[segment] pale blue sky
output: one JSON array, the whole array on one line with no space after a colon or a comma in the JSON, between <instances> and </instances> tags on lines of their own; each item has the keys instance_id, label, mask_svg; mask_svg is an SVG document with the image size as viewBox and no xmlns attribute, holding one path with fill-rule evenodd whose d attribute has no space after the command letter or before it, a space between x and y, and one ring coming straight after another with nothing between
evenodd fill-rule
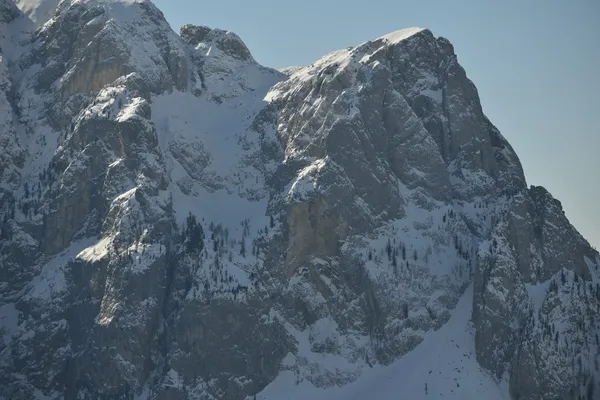
<instances>
[{"instance_id":1,"label":"pale blue sky","mask_svg":"<svg viewBox=\"0 0 600 400\"><path fill-rule=\"evenodd\" d=\"M154 0L176 30L184 23L201 24L234 31L244 40L257 60L266 66L277 67L307 64L331 51L360 43L402 28L414 26L429 28L435 35L447 37L454 45L460 61L478 88L485 113L510 141L520 157L529 184L542 185L561 201L569 219L596 248L600 248L600 78L600 0L507 0L438 1L358 0L308 0L302 1L248 0Z\"/></svg>"}]
</instances>

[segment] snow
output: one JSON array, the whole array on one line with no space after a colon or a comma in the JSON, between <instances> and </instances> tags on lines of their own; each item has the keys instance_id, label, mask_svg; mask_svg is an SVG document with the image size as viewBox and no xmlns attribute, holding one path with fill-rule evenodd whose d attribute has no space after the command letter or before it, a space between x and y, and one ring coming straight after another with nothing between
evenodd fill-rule
<instances>
[{"instance_id":1,"label":"snow","mask_svg":"<svg viewBox=\"0 0 600 400\"><path fill-rule=\"evenodd\" d=\"M166 377L166 379L164 385L167 387L171 387L179 389L182 389L184 386L184 382L183 380L175 370L171 369L167 372Z\"/></svg>"},{"instance_id":2,"label":"snow","mask_svg":"<svg viewBox=\"0 0 600 400\"><path fill-rule=\"evenodd\" d=\"M323 317L301 331L277 315L298 347L283 360L279 376L256 398L263 399L392 399L403 398L488 399L509 399L506 381L498 382L479 367L475 357L474 332L470 319L472 312L472 286L459 296L472 279L475 252L489 247L489 241L478 247L465 222L487 238L492 232L490 219L507 205L499 198L491 209L476 206L476 202L445 204L431 200L426 206L416 206L421 189L411 190L399 183L399 190L406 199L403 218L386 223L367 237L350 237L342 252L354 252L364 263L375 285L387 286L397 305L408 304L407 321L430 320L429 312L450 320L437 331L429 330L436 322L424 322L416 327L404 326L395 318L389 326L402 328L401 334L424 341L390 366L371 365L362 355L369 350L369 338L352 332L343 331L331 316ZM304 88L307 80L348 78L347 86L330 106L321 97L304 103L298 112L313 108L339 121L361 115L358 106L362 86L356 84L356 71L369 62L368 74L381 63L370 59L380 50L361 46L331 53L309 67L287 68L281 73L260 67L252 60L239 60L219 48L218 39L189 50L202 59L205 76L196 82L196 93L174 91L153 97L151 106L160 152L140 156L158 171L165 165L169 183L158 195L167 210L171 203L179 230L190 213L204 226L206 244L196 260L204 261L194 273L195 284L209 281L210 260L220 256L210 243L208 225L213 221L227 234L222 265L236 285L251 286L248 265L260 267L260 257L237 254L241 242L250 247L253 239L268 237L266 226L278 230L266 212L271 194L265 179L280 159L269 164L258 158L264 140L279 142L273 131L255 132L253 122L267 104ZM146 81L159 80L164 69L153 28L140 7L131 6L146 0L81 0L104 7L108 17L98 16L88 24L106 23L106 30L122 39L135 70L142 71ZM92 263L106 259L114 236L79 241L57 256L43 261L40 273L29 286L26 299L56 300L68 288L64 268L72 258ZM104 88L86 112L90 118L107 114L118 123L142 116L147 100L132 98L123 86ZM33 119L27 122L35 133L24 138L28 153L24 176L33 180L60 148L59 136ZM326 157L322 159L304 159L308 164L286 188L287 201L304 200L320 187L316 178L333 162ZM119 228L126 230L141 208L135 197L137 187L126 179L111 206L119 208ZM138 239L126 249L132 260L132 273L144 273L163 253L162 244L150 244ZM486 172L461 169L457 163L450 166L451 182L460 188L472 184L483 187L494 184ZM300 273L290 278L289 289L306 296L308 304L316 309L328 307L328 301ZM0 336L6 344L19 329L19 312L13 303L0 306ZM384 250L390 237L407 248L406 267L395 273ZM436 77L427 74L411 89L441 104L442 94ZM48 10L57 0L19 0L20 7L28 8L39 24L50 18ZM525 285L533 306L538 311L547 297L549 282ZM421 32L422 28L410 28L383 36L377 46L396 44ZM99 324L108 324L117 313L118 303L111 303L97 318ZM166 386L183 387L183 377L172 369L167 374ZM25 109L25 119L38 114L45 99L39 99ZM140 319L156 306L154 298L140 302ZM183 50L170 29L165 38L175 53ZM315 346L332 344L339 350L330 352L315 351ZM337 296L335 282L321 275L322 282ZM285 157L303 156L293 145L286 150ZM370 215L368 203L357 197L354 201ZM413 177L426 179L427 173L413 167ZM454 238L469 257L461 256L452 244ZM37 97L33 91L25 89L22 101ZM310 141L311 136L302 130L296 139ZM326 266L332 260L312 259L312 263ZM80 159L71 163L65 174L81 165ZM498 299L505 300L507 291L495 290ZM154 202L145 209L149 213L160 208ZM453 209L460 216L453 221L447 215ZM130 364L119 355L124 371ZM32 66L27 73L36 74L39 67ZM115 160L110 167L118 167L124 160ZM489 286L503 288L502 283L494 284L495 276ZM371 259L370 249L382 255ZM286 78L286 85L272 86ZM197 294L189 290L188 300ZM592 259L585 262L592 268Z\"/></svg>"},{"instance_id":3,"label":"snow","mask_svg":"<svg viewBox=\"0 0 600 400\"><path fill-rule=\"evenodd\" d=\"M424 30L424 28L412 27L393 32L383 36L381 38L391 43L398 43L409 38L414 35Z\"/></svg>"},{"instance_id":4,"label":"snow","mask_svg":"<svg viewBox=\"0 0 600 400\"><path fill-rule=\"evenodd\" d=\"M215 103L201 100L189 93L176 92L170 95L157 96L153 100L153 119L159 131L159 140L163 151L167 152L169 144L173 141L186 142L200 142L209 154L216 154L220 157L212 157L210 161L210 170L223 175L233 174L238 166L242 154L237 144L239 134L243 133L248 122L246 118L231 118L231 109ZM240 110L240 117L244 116L245 110Z\"/></svg>"},{"instance_id":5,"label":"snow","mask_svg":"<svg viewBox=\"0 0 600 400\"><path fill-rule=\"evenodd\" d=\"M250 288L249 270L263 261L254 253L254 239L266 235L266 226L274 227L267 213L269 194L265 178L277 164L259 161L261 147L264 141L278 143L273 131L258 132L252 127L256 117L267 104L263 99L269 88L283 77L279 72L263 68L253 61L240 61L221 53L213 46L209 57L204 54L206 63L223 63L223 69L204 74L206 87L201 96L179 91L152 97L152 121L155 125L160 149L163 155L170 184L162 195L171 199L176 221L180 230L191 213L203 227L205 242L202 267L196 271L195 281L203 287L213 280L215 272L210 268L218 263L223 267L225 281L220 283L221 288L211 287L213 295L232 296L231 289L240 286ZM225 236L224 249L214 252L210 226L214 226L216 234ZM193 297L201 294L191 290L187 295ZM245 254L240 251L243 242L246 249ZM193 51L206 52L202 46Z\"/></svg>"},{"instance_id":6,"label":"snow","mask_svg":"<svg viewBox=\"0 0 600 400\"><path fill-rule=\"evenodd\" d=\"M138 20L138 16L131 6L140 3L149 3L149 0L15 0L15 3L20 10L34 22L37 27L41 27L53 18L57 7L63 7L73 3L87 3L92 5L99 4L105 5L112 15L122 19L126 16L129 21Z\"/></svg>"},{"instance_id":7,"label":"snow","mask_svg":"<svg viewBox=\"0 0 600 400\"><path fill-rule=\"evenodd\" d=\"M31 283L27 298L49 301L56 298L59 298L58 294L66 290L66 281L64 273L64 269L68 262L75 259L76 256L95 242L95 239L88 238L75 242L60 254L46 261L41 270L41 272Z\"/></svg>"},{"instance_id":8,"label":"snow","mask_svg":"<svg viewBox=\"0 0 600 400\"><path fill-rule=\"evenodd\" d=\"M19 331L19 312L16 308L14 303L8 303L0 306L0 337L2 340L0 348L10 343L12 336Z\"/></svg>"},{"instance_id":9,"label":"snow","mask_svg":"<svg viewBox=\"0 0 600 400\"><path fill-rule=\"evenodd\" d=\"M554 277L544 282L536 284L526 284L525 286L534 307L535 313L537 314L542 306L547 296L549 288L551 283L555 278Z\"/></svg>"},{"instance_id":10,"label":"snow","mask_svg":"<svg viewBox=\"0 0 600 400\"><path fill-rule=\"evenodd\" d=\"M297 349L295 353L288 353L281 363L279 376L267 387L263 393L266 397L256 396L261 399L280 398L281 393L295 392L293 399L299 398L307 390L311 393L319 393L318 387L326 387L331 386L332 382L353 382L367 366L356 350L368 345L369 338L359 335L340 335L337 323L330 318L323 318L304 330L300 330L284 320L277 312L272 310L270 314L264 317L281 321L291 337L295 339ZM314 345L330 344L339 348L338 354L314 351ZM353 359L359 362L349 362Z\"/></svg>"},{"instance_id":11,"label":"snow","mask_svg":"<svg viewBox=\"0 0 600 400\"><path fill-rule=\"evenodd\" d=\"M426 96L439 103L442 103L443 99L443 94L441 89L435 90L429 89L425 89L421 91L421 94Z\"/></svg>"},{"instance_id":12,"label":"snow","mask_svg":"<svg viewBox=\"0 0 600 400\"><path fill-rule=\"evenodd\" d=\"M87 262L92 263L99 261L106 257L108 254L110 244L113 238L111 237L105 237L96 243L85 249L80 252L77 256L77 258Z\"/></svg>"},{"instance_id":13,"label":"snow","mask_svg":"<svg viewBox=\"0 0 600 400\"><path fill-rule=\"evenodd\" d=\"M232 232L238 231L240 222L251 216L259 219L251 222L256 227L264 227L268 221L266 217L267 193L264 187L264 174L255 167L253 158L260 148L260 134L250 129L254 119L266 104L262 100L267 90L280 78L279 74L252 64L240 64L241 73L250 80L244 83L252 89L241 92L234 75L221 84L229 87L229 94L222 103L213 100L207 96L197 97L190 93L176 92L154 97L152 107L152 119L157 129L160 147L167 160L167 171L173 182L169 189L173 196L173 203L178 224L182 224L190 212L208 222L217 221ZM185 153L175 155L174 146L184 146ZM202 168L199 162L207 162ZM274 135L270 139L276 141Z\"/></svg>"},{"instance_id":14,"label":"snow","mask_svg":"<svg viewBox=\"0 0 600 400\"><path fill-rule=\"evenodd\" d=\"M381 49L368 47L364 43L358 46L332 52L317 60L309 66L303 67L290 67L281 69L282 72L290 76L290 81L294 83L283 91L283 87L275 86L267 95L265 100L271 102L282 96L291 94L302 89L303 84L307 81L318 78L325 75L323 79L333 79L337 73L346 69L351 65L354 70L361 64L367 64L371 63L371 57ZM424 30L424 28L412 27L387 34L369 43L374 43L382 39L385 46L393 45L401 42ZM441 92L424 90L423 94L431 97L435 100L439 102L441 96ZM354 76L348 86L354 89L349 91L353 93L358 89L354 87ZM371 68L375 69L380 61L377 60L372 63ZM354 115L353 111L348 113L350 116Z\"/></svg>"},{"instance_id":15,"label":"snow","mask_svg":"<svg viewBox=\"0 0 600 400\"><path fill-rule=\"evenodd\" d=\"M475 359L474 330L470 321L473 291L471 285L462 296L449 321L438 330L427 335L421 344L392 365L386 367L378 366L367 370L354 382L345 386L320 389L305 381L297 385L294 373L290 371L284 371L255 398L259 400L297 400L310 398L312 400L361 400L370 398L380 400L396 400L400 398L415 400L436 398L463 400L510 400L507 381L498 382L480 367Z\"/></svg>"},{"instance_id":16,"label":"snow","mask_svg":"<svg viewBox=\"0 0 600 400\"><path fill-rule=\"evenodd\" d=\"M162 244L152 244L150 245L141 243L137 243L129 247L127 253L132 257L133 261L130 270L134 273L140 274L148 270L152 263L162 255Z\"/></svg>"},{"instance_id":17,"label":"snow","mask_svg":"<svg viewBox=\"0 0 600 400\"><path fill-rule=\"evenodd\" d=\"M108 253L108 248L109 238L104 238L99 241L93 238L86 238L73 243L65 250L61 253L48 259L42 266L40 274L34 278L29 287L28 291L27 298L48 301L58 297L61 292L65 291L67 285L64 273L64 269L69 261L80 259L90 262L98 261L105 257Z\"/></svg>"},{"instance_id":18,"label":"snow","mask_svg":"<svg viewBox=\"0 0 600 400\"><path fill-rule=\"evenodd\" d=\"M15 0L15 3L19 9L33 21L38 27L44 24L53 16L56 9L61 0Z\"/></svg>"},{"instance_id":19,"label":"snow","mask_svg":"<svg viewBox=\"0 0 600 400\"><path fill-rule=\"evenodd\" d=\"M259 201L248 201L235 194L230 194L224 189L219 190L214 192L210 192L204 189L199 189L198 196L188 196L182 193L180 189L176 186L172 184L171 188L173 196L174 211L179 225L182 225L190 212L208 223L212 221L220 223L224 228L228 228L232 233L240 230L240 222L250 217L256 227L262 228L269 222L266 216L267 199L263 199Z\"/></svg>"},{"instance_id":20,"label":"snow","mask_svg":"<svg viewBox=\"0 0 600 400\"><path fill-rule=\"evenodd\" d=\"M600 255L597 255L595 261L590 258L586 256L584 256L584 261L586 265L591 273L592 281L594 285L600 283L600 273L599 275L600 269L599 271L600 263Z\"/></svg>"},{"instance_id":21,"label":"snow","mask_svg":"<svg viewBox=\"0 0 600 400\"><path fill-rule=\"evenodd\" d=\"M324 159L318 159L303 169L297 174L296 179L292 182L287 194L288 200L301 201L306 200L311 194L317 190L317 185L316 178L321 170L325 168L329 159L328 157Z\"/></svg>"},{"instance_id":22,"label":"snow","mask_svg":"<svg viewBox=\"0 0 600 400\"><path fill-rule=\"evenodd\" d=\"M413 202L409 202L405 207L405 217L392 221L378 229L368 238L368 245L364 246L365 249L370 249L375 253L385 250L388 240L392 240L392 248L402 243L406 250L406 257L412 265L422 266L433 276L440 278L453 275L453 268L466 263L469 268L473 267L470 260L465 260L458 255L454 245L452 233L461 241L465 251L470 250L470 241L466 226L460 218L449 218L449 210L461 210L460 206L454 204L454 207L444 206L430 210L424 209L418 206ZM387 255L384 259L367 261L367 266L375 279L384 281L389 278L381 276L382 269L386 271L390 271ZM414 191L405 188L401 191L409 198ZM465 274L460 281L467 282L470 278L470 274ZM412 260L416 250L418 260ZM402 260L399 254L397 259ZM367 259L366 255L362 258Z\"/></svg>"}]
</instances>

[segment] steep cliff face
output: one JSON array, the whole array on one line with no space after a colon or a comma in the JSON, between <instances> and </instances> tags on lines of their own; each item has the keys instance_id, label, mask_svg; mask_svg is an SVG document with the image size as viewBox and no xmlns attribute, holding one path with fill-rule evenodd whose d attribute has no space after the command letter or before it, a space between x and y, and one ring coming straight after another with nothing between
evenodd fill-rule
<instances>
[{"instance_id":1,"label":"steep cliff face","mask_svg":"<svg viewBox=\"0 0 600 400\"><path fill-rule=\"evenodd\" d=\"M600 257L568 222L558 201L540 187L527 188L520 162L510 145L483 114L476 89L459 64L451 44L427 30L411 28L326 56L307 67L276 71L259 65L237 34L188 24L176 35L150 1L64 0L36 24L9 1L0 0L0 141L4 150L0 159L0 398L214 399L279 398L283 395L333 398L340 386L368 387L373 371L389 366L403 372L402 361L439 347L441 332L459 332L447 344L458 349L462 367L436 365L435 358L422 360L424 374L411 378L417 399L435 390L457 398L471 398L485 385L491 398L558 399L597 395L600 293L598 275ZM17 2L29 16L44 15L47 10ZM456 382L457 388L446 388L445 382Z\"/></svg>"},{"instance_id":2,"label":"steep cliff face","mask_svg":"<svg viewBox=\"0 0 600 400\"><path fill-rule=\"evenodd\" d=\"M509 209L493 230L490 239L479 246L476 275L473 319L477 330L475 336L478 359L482 365L499 376L506 372L510 372L510 391L513 398L576 398L581 394L593 398L598 377L598 312L600 308L598 286L598 255L567 221L559 201L553 198L543 187L532 187L529 191L515 196Z\"/></svg>"}]
</instances>

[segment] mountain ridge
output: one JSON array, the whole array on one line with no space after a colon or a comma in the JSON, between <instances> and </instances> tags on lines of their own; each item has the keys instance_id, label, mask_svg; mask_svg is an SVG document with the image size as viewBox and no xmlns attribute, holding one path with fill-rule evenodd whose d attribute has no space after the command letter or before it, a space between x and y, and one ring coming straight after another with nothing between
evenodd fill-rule
<instances>
[{"instance_id":1,"label":"mountain ridge","mask_svg":"<svg viewBox=\"0 0 600 400\"><path fill-rule=\"evenodd\" d=\"M527 188L521 165L510 144L483 114L476 89L459 63L451 43L425 29L402 30L326 56L307 66L281 72L258 65L239 36L219 29L185 25L178 36L150 1L63 1L54 15L38 30L6 0L0 8L0 35L17 50L0 60L0 114L5 127L0 138L7 150L0 159L0 340L0 398L214 399L279 398L285 393L328 397L355 381L368 391L374 375L369 370L404 371L413 351L427 358L419 368L440 367L437 374L458 385L455 393L431 377L415 376L410 395L421 399L438 390L453 396L472 396L480 384L500 398L532 399L594 397L597 382L599 282L600 257L568 222L559 203L542 187ZM449 357L436 366L430 345L445 331L469 349L459 361ZM380 392L391 398L404 384ZM16 33L29 28L30 37Z\"/></svg>"}]
</instances>

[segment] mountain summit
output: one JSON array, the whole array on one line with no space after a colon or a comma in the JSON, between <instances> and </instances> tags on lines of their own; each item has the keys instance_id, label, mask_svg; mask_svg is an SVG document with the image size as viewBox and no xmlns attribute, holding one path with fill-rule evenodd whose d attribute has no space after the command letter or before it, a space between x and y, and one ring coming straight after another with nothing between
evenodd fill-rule
<instances>
[{"instance_id":1,"label":"mountain summit","mask_svg":"<svg viewBox=\"0 0 600 400\"><path fill-rule=\"evenodd\" d=\"M308 66L277 71L258 64L240 37L230 31L186 24L179 34L172 31L160 10L149 1L104 0L18 1L0 0L0 251L0 399L364 399L428 398L525 400L599 398L600 256L568 221L559 202L542 187L528 187L517 154L482 111L477 90L460 65L451 43L426 29L410 28L327 55Z\"/></svg>"}]
</instances>

